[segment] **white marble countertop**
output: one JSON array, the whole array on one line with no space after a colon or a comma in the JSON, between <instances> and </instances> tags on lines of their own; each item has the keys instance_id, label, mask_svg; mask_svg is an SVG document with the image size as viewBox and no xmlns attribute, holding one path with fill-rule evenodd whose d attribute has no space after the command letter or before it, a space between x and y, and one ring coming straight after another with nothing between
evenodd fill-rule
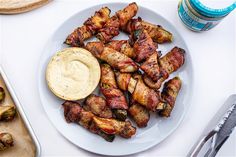
<instances>
[{"instance_id":1,"label":"white marble countertop","mask_svg":"<svg viewBox=\"0 0 236 157\"><path fill-rule=\"evenodd\" d=\"M150 8L163 16L176 26L176 27L183 36L189 48L193 63L194 83L192 98L190 103L191 107L184 120L175 132L165 140L156 146L146 151L132 156L185 156L189 150L199 137L208 120L212 118L214 114L220 107L230 94L236 93L236 16L235 11L228 16L214 29L203 33L196 33L189 30L182 24L177 14L177 10L178 0L163 0L155 1L146 0L144 1L135 1L140 5ZM20 100L40 142L42 147L42 156L95 156L95 155L81 149L72 144L60 135L50 122L46 115L40 102L37 86L37 77L39 60L46 42L56 28L65 20L75 13L96 4L110 2L109 0L100 1L84 0L79 1L73 0L59 0L52 2L44 7L28 13L8 16L4 15L0 15L0 62L10 80L15 91ZM236 130L233 136L228 140L220 151L218 156L236 156ZM112 0L112 2L120 2L117 0ZM222 0L217 3L224 3Z\"/></svg>"}]
</instances>

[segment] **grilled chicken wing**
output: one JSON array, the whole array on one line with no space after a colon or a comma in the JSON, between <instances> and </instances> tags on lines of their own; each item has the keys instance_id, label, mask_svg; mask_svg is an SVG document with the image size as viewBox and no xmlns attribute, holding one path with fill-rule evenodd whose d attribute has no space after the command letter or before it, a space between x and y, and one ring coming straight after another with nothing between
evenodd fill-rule
<instances>
[{"instance_id":1,"label":"grilled chicken wing","mask_svg":"<svg viewBox=\"0 0 236 157\"><path fill-rule=\"evenodd\" d=\"M145 29L154 42L161 43L170 42L174 39L173 38L172 34L163 28L159 25L155 25L150 23L143 20L139 17L140 18L134 19L129 20L127 24L124 28L123 30L128 33L131 34L136 30L141 28Z\"/></svg>"},{"instance_id":2,"label":"grilled chicken wing","mask_svg":"<svg viewBox=\"0 0 236 157\"><path fill-rule=\"evenodd\" d=\"M106 118L112 118L112 112L110 108L108 106L105 99L103 97L97 96L93 94L91 94L91 95L87 97L85 101L85 105L83 106L85 110L90 111L94 114L99 117Z\"/></svg>"},{"instance_id":3,"label":"grilled chicken wing","mask_svg":"<svg viewBox=\"0 0 236 157\"><path fill-rule=\"evenodd\" d=\"M148 77L150 77L153 81L157 81L161 75L160 67L158 61L159 56L158 53L153 53L142 65L141 63L140 69L142 69Z\"/></svg>"},{"instance_id":4,"label":"grilled chicken wing","mask_svg":"<svg viewBox=\"0 0 236 157\"><path fill-rule=\"evenodd\" d=\"M169 117L174 107L177 96L181 88L182 83L181 82L180 78L178 77L174 77L164 84L164 86L163 90L161 94L163 99L167 102L167 105L165 109L159 112L160 115L164 117Z\"/></svg>"},{"instance_id":5,"label":"grilled chicken wing","mask_svg":"<svg viewBox=\"0 0 236 157\"><path fill-rule=\"evenodd\" d=\"M137 4L134 2L132 3L131 3L126 7L122 10L117 11L116 14L119 19L120 23L120 28L123 29L124 29L124 28L129 20L131 19L137 14L138 8Z\"/></svg>"},{"instance_id":6,"label":"grilled chicken wing","mask_svg":"<svg viewBox=\"0 0 236 157\"><path fill-rule=\"evenodd\" d=\"M96 57L104 61L105 61L114 68L119 70L122 72L132 72L137 71L138 68L136 64L132 59L128 57L124 54L117 51L111 48L105 46L103 43L99 42L89 42L88 44L87 42L86 49L89 51Z\"/></svg>"},{"instance_id":7,"label":"grilled chicken wing","mask_svg":"<svg viewBox=\"0 0 236 157\"><path fill-rule=\"evenodd\" d=\"M136 57L134 56L136 56L133 48L130 44L128 40L114 40L106 44L106 46L120 52L133 59Z\"/></svg>"},{"instance_id":8,"label":"grilled chicken wing","mask_svg":"<svg viewBox=\"0 0 236 157\"><path fill-rule=\"evenodd\" d=\"M143 128L141 127L146 127L150 118L150 114L148 110L143 106L138 103L131 100L131 106L129 108L128 112L132 119L134 120L138 127Z\"/></svg>"},{"instance_id":9,"label":"grilled chicken wing","mask_svg":"<svg viewBox=\"0 0 236 157\"><path fill-rule=\"evenodd\" d=\"M101 29L108 20L110 15L110 9L107 7L103 7L105 8L101 8L98 12L97 10L94 15L86 20L83 25L84 26L79 27L72 32L67 38L65 42L67 44L71 46L83 46L84 44L84 40L91 38L91 37L97 33L99 29Z\"/></svg>"},{"instance_id":10,"label":"grilled chicken wing","mask_svg":"<svg viewBox=\"0 0 236 157\"><path fill-rule=\"evenodd\" d=\"M102 64L101 67L101 76L100 85L100 89L104 96L106 97L107 103L114 112L113 112L117 118L121 120L125 120L127 117L127 113L128 105L124 94L123 93L117 86L114 73L110 66L107 64Z\"/></svg>"},{"instance_id":11,"label":"grilled chicken wing","mask_svg":"<svg viewBox=\"0 0 236 157\"><path fill-rule=\"evenodd\" d=\"M150 87L155 89L159 89L160 88L162 83L168 78L170 74L176 71L184 64L185 58L184 59L185 50L177 47L174 47L171 51L166 54L166 55L159 59L160 67L160 73L161 77L159 77L159 78L156 82L151 79L151 78L146 75L144 77L144 82Z\"/></svg>"}]
</instances>

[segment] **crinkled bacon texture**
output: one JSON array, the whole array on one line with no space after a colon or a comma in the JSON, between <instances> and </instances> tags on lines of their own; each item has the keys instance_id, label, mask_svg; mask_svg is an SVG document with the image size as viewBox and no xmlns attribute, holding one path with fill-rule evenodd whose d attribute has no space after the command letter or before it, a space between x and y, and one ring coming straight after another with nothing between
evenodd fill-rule
<instances>
[{"instance_id":1,"label":"crinkled bacon texture","mask_svg":"<svg viewBox=\"0 0 236 157\"><path fill-rule=\"evenodd\" d=\"M159 56L158 53L153 53L142 65L141 63L140 69L142 69L148 77L150 77L153 81L157 81L161 76L160 66L159 65L158 60Z\"/></svg>"},{"instance_id":2,"label":"crinkled bacon texture","mask_svg":"<svg viewBox=\"0 0 236 157\"><path fill-rule=\"evenodd\" d=\"M154 81L149 77L146 74L144 77L144 82L150 87L155 89L159 89L160 88L162 83L168 78L170 74L176 71L184 64L185 60L185 50L181 48L175 47L170 51L166 55L159 59L160 69L160 73L161 77L156 81Z\"/></svg>"},{"instance_id":3,"label":"crinkled bacon texture","mask_svg":"<svg viewBox=\"0 0 236 157\"><path fill-rule=\"evenodd\" d=\"M97 134L101 136L108 141L113 141L114 137L116 134L121 136L125 138L129 138L135 134L136 132L136 128L132 126L130 122L128 121L123 122L114 119L102 118L95 116L92 112L88 111L86 111L81 107L79 103L70 101L67 101L62 104L64 109L64 115L67 122L69 123L71 122L79 124L92 132Z\"/></svg>"},{"instance_id":4,"label":"crinkled bacon texture","mask_svg":"<svg viewBox=\"0 0 236 157\"><path fill-rule=\"evenodd\" d=\"M96 117L94 117L93 120L96 125L100 129L105 133L108 134L117 134L125 138L129 138L135 134L136 132L136 128L132 126L130 121L120 121L113 119L108 119Z\"/></svg>"},{"instance_id":5,"label":"crinkled bacon texture","mask_svg":"<svg viewBox=\"0 0 236 157\"><path fill-rule=\"evenodd\" d=\"M124 54L130 58L134 59L135 57L136 56L133 48L130 44L128 40L114 40L110 41L110 42L106 44L106 46L120 52Z\"/></svg>"},{"instance_id":6,"label":"crinkled bacon texture","mask_svg":"<svg viewBox=\"0 0 236 157\"><path fill-rule=\"evenodd\" d=\"M157 45L158 44L155 44L149 35L146 30L142 29L138 29L140 30L135 30L133 33L133 37L132 37L135 42L134 43L133 48L136 55L135 59L137 62L141 62L145 60L154 53L156 53Z\"/></svg>"},{"instance_id":7,"label":"crinkled bacon texture","mask_svg":"<svg viewBox=\"0 0 236 157\"><path fill-rule=\"evenodd\" d=\"M66 38L65 43L71 46L83 46L84 44L84 40L91 38L94 35L98 32L98 30L102 28L108 20L110 17L110 9L107 7L103 7L105 8L101 8L98 12L97 10L94 15L86 20L83 25L84 26L79 27L76 29Z\"/></svg>"},{"instance_id":8,"label":"crinkled bacon texture","mask_svg":"<svg viewBox=\"0 0 236 157\"><path fill-rule=\"evenodd\" d=\"M118 35L119 35L119 30L120 24L119 20L117 16L114 16L110 18L106 23L103 28L99 30L99 32L96 36L98 39L104 43L106 43L110 41L111 41L112 38Z\"/></svg>"},{"instance_id":9,"label":"crinkled bacon texture","mask_svg":"<svg viewBox=\"0 0 236 157\"><path fill-rule=\"evenodd\" d=\"M159 112L160 115L164 117L169 117L174 107L177 96L181 88L182 83L181 82L180 78L179 77L175 77L171 79L164 84L163 90L161 94L163 99L164 99L165 102L166 100L167 105L165 109Z\"/></svg>"},{"instance_id":10,"label":"crinkled bacon texture","mask_svg":"<svg viewBox=\"0 0 236 157\"><path fill-rule=\"evenodd\" d=\"M124 54L113 49L105 46L102 42L89 42L88 44L87 42L86 49L89 51L96 57L106 62L114 68L122 72L133 72L138 70L138 68L136 64L132 59L128 57Z\"/></svg>"},{"instance_id":11,"label":"crinkled bacon texture","mask_svg":"<svg viewBox=\"0 0 236 157\"><path fill-rule=\"evenodd\" d=\"M116 77L117 84L120 89L124 91L127 91L128 90L128 86L131 78L131 73L125 73L117 72L115 73Z\"/></svg>"},{"instance_id":12,"label":"crinkled bacon texture","mask_svg":"<svg viewBox=\"0 0 236 157\"><path fill-rule=\"evenodd\" d=\"M101 67L101 72L100 89L101 91L106 98L107 102L111 109L128 109L128 105L125 97L123 93L117 86L115 78L115 75L113 71L109 65L107 64L102 64Z\"/></svg>"},{"instance_id":13,"label":"crinkled bacon texture","mask_svg":"<svg viewBox=\"0 0 236 157\"><path fill-rule=\"evenodd\" d=\"M139 17L138 18L132 19L128 21L126 25L123 29L123 31L128 32L126 33L132 34L134 31L142 28L145 29L154 42L160 43L172 42L173 38L173 36L169 31L165 30L162 26L158 25L152 24L143 20Z\"/></svg>"},{"instance_id":14,"label":"crinkled bacon texture","mask_svg":"<svg viewBox=\"0 0 236 157\"><path fill-rule=\"evenodd\" d=\"M132 93L132 99L140 104L144 106L148 109L152 111L157 111L158 108L163 105L159 92L152 89L145 85L145 83L143 81L141 76L139 75L134 75L133 78L136 79L137 82L134 89Z\"/></svg>"},{"instance_id":15,"label":"crinkled bacon texture","mask_svg":"<svg viewBox=\"0 0 236 157\"><path fill-rule=\"evenodd\" d=\"M97 38L104 43L110 42L112 38L118 35L119 35L119 29L125 26L128 21L133 17L135 16L138 10L138 7L136 3L131 3L123 9L116 12L116 15L112 16L106 23L103 27L104 28L100 29L98 35L97 33Z\"/></svg>"},{"instance_id":16,"label":"crinkled bacon texture","mask_svg":"<svg viewBox=\"0 0 236 157\"><path fill-rule=\"evenodd\" d=\"M120 24L120 28L122 29L126 26L127 22L131 19L137 14L138 8L137 4L134 2L132 3L131 3L126 7L123 9L116 12L117 17L119 18Z\"/></svg>"}]
</instances>

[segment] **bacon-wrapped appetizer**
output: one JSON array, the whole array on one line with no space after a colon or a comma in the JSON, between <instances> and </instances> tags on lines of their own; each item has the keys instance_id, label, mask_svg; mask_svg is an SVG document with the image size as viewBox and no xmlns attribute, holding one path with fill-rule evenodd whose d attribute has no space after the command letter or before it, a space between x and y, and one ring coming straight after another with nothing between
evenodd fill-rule
<instances>
[{"instance_id":1,"label":"bacon-wrapped appetizer","mask_svg":"<svg viewBox=\"0 0 236 157\"><path fill-rule=\"evenodd\" d=\"M110 41L111 41L112 38L118 35L119 35L119 30L120 24L119 20L117 16L112 16L106 23L103 27L103 28L99 30L98 34L96 36L98 39L104 43L106 43Z\"/></svg>"},{"instance_id":2,"label":"bacon-wrapped appetizer","mask_svg":"<svg viewBox=\"0 0 236 157\"><path fill-rule=\"evenodd\" d=\"M64 114L65 118L68 123L76 123L87 129L92 132L101 136L106 140L110 142L114 141L115 135L110 135L103 132L94 125L92 124L93 120L94 115L95 116L92 112L88 111L86 111L76 102L68 101L66 101L62 104L64 109Z\"/></svg>"},{"instance_id":3,"label":"bacon-wrapped appetizer","mask_svg":"<svg viewBox=\"0 0 236 157\"><path fill-rule=\"evenodd\" d=\"M173 38L172 34L166 30L161 26L159 25L155 25L145 21L142 21L141 23L143 27L148 33L153 40L155 42L159 43L159 44L168 42L172 42Z\"/></svg>"},{"instance_id":4,"label":"bacon-wrapped appetizer","mask_svg":"<svg viewBox=\"0 0 236 157\"><path fill-rule=\"evenodd\" d=\"M125 26L128 21L137 14L138 7L136 3L132 3L130 4L122 10L117 11L115 15L110 18L103 27L104 28L100 29L97 35L97 38L104 43L110 42L112 38L118 35L119 35L119 29Z\"/></svg>"},{"instance_id":5,"label":"bacon-wrapped appetizer","mask_svg":"<svg viewBox=\"0 0 236 157\"><path fill-rule=\"evenodd\" d=\"M143 28L144 29L145 29L154 42L161 43L170 42L174 39L173 38L172 34L163 28L159 25L155 25L150 23L143 20L139 17L140 18L134 19L129 20L127 24L124 28L123 31L128 32L126 33L132 34L135 30Z\"/></svg>"},{"instance_id":6,"label":"bacon-wrapped appetizer","mask_svg":"<svg viewBox=\"0 0 236 157\"><path fill-rule=\"evenodd\" d=\"M128 86L131 78L131 73L127 73L115 72L117 84L120 89L124 91L127 91L128 90Z\"/></svg>"},{"instance_id":7,"label":"bacon-wrapped appetizer","mask_svg":"<svg viewBox=\"0 0 236 157\"><path fill-rule=\"evenodd\" d=\"M132 119L134 120L138 127L143 128L141 127L146 127L150 118L150 114L148 110L143 106L138 103L131 100L131 106L129 108L128 112Z\"/></svg>"},{"instance_id":8,"label":"bacon-wrapped appetizer","mask_svg":"<svg viewBox=\"0 0 236 157\"><path fill-rule=\"evenodd\" d=\"M127 73L121 73L117 72L116 75L117 84L119 85L119 88L125 91L129 90L128 91L132 94L132 101L134 101L144 106L148 109L154 111L159 111L165 108L165 104L166 103L162 102L159 92L152 89L147 86L146 85L143 81L141 75L135 74L135 75L131 77L131 74Z\"/></svg>"},{"instance_id":9,"label":"bacon-wrapped appetizer","mask_svg":"<svg viewBox=\"0 0 236 157\"><path fill-rule=\"evenodd\" d=\"M141 18L137 18L139 19L134 19L130 21L134 21L132 26L129 28L133 30L129 33L131 33L131 39L133 43L133 48L136 55L135 56L135 60L138 62L140 62L144 60L154 53L155 53L157 48L157 44L155 44L150 36L146 30L142 27L141 22L142 21Z\"/></svg>"},{"instance_id":10,"label":"bacon-wrapped appetizer","mask_svg":"<svg viewBox=\"0 0 236 157\"><path fill-rule=\"evenodd\" d=\"M165 103L162 102L159 92L152 89L145 85L145 83L143 81L141 76L140 75L136 75L130 80L135 79L137 81L134 89L128 92L132 93L132 99L140 104L144 106L148 109L152 111L157 111L161 110L165 108ZM132 88L127 88L130 89ZM131 81L130 83L132 83ZM133 84L132 86L134 86Z\"/></svg>"},{"instance_id":11,"label":"bacon-wrapped appetizer","mask_svg":"<svg viewBox=\"0 0 236 157\"><path fill-rule=\"evenodd\" d=\"M144 82L150 87L155 89L159 89L160 88L162 83L168 78L170 74L176 71L184 64L185 58L184 59L185 50L181 48L175 47L170 51L166 55L159 59L160 69L161 76L157 81L153 81L151 78L146 75L144 77Z\"/></svg>"},{"instance_id":12,"label":"bacon-wrapped appetizer","mask_svg":"<svg viewBox=\"0 0 236 157\"><path fill-rule=\"evenodd\" d=\"M144 60L154 53L156 53L157 45L158 44L155 44L149 35L146 30L142 29L140 30L135 31L133 35L135 36L136 40L134 43L133 47L135 54L136 52L136 56L135 60L138 62L140 62Z\"/></svg>"},{"instance_id":13,"label":"bacon-wrapped appetizer","mask_svg":"<svg viewBox=\"0 0 236 157\"><path fill-rule=\"evenodd\" d=\"M125 138L128 138L135 134L136 130L135 127L133 127L129 121L122 122L114 119L100 118L96 116L91 112L89 111L85 111L78 103L69 101L67 101L63 103L64 113L65 118L68 123L72 122L75 123L79 124L92 132L101 136L106 140L110 142L114 140L116 133Z\"/></svg>"},{"instance_id":14,"label":"bacon-wrapped appetizer","mask_svg":"<svg viewBox=\"0 0 236 157\"><path fill-rule=\"evenodd\" d=\"M89 51L96 57L106 62L114 68L119 70L122 72L133 72L138 70L138 68L136 64L132 59L128 57L124 54L113 49L105 46L102 42L89 42L88 44L87 42L86 49Z\"/></svg>"},{"instance_id":15,"label":"bacon-wrapped appetizer","mask_svg":"<svg viewBox=\"0 0 236 157\"><path fill-rule=\"evenodd\" d=\"M132 3L131 3L126 7L122 10L117 11L116 14L119 19L120 23L120 28L123 29L124 29L124 28L129 20L131 19L137 14L138 8L137 4L134 2Z\"/></svg>"},{"instance_id":16,"label":"bacon-wrapped appetizer","mask_svg":"<svg viewBox=\"0 0 236 157\"><path fill-rule=\"evenodd\" d=\"M98 12L97 10L94 15L86 20L83 25L84 26L79 27L72 32L67 38L65 41L65 43L71 46L84 46L84 40L91 38L91 37L97 33L99 29L101 29L110 17L110 9L107 7L103 7L105 8L101 8Z\"/></svg>"},{"instance_id":17,"label":"bacon-wrapped appetizer","mask_svg":"<svg viewBox=\"0 0 236 157\"><path fill-rule=\"evenodd\" d=\"M166 103L167 105L165 109L159 112L160 115L164 117L169 117L174 107L175 102L178 94L181 88L181 83L182 85L180 78L178 77L174 77L164 84L164 87L162 93L161 92L162 98L168 103Z\"/></svg>"},{"instance_id":18,"label":"bacon-wrapped appetizer","mask_svg":"<svg viewBox=\"0 0 236 157\"><path fill-rule=\"evenodd\" d=\"M130 58L134 59L135 57L136 56L132 46L130 44L128 40L114 40L106 44L106 46L120 52L124 54Z\"/></svg>"},{"instance_id":19,"label":"bacon-wrapped appetizer","mask_svg":"<svg viewBox=\"0 0 236 157\"><path fill-rule=\"evenodd\" d=\"M135 134L136 132L136 128L132 126L130 121L120 121L113 119L108 119L96 117L95 118L94 116L93 121L98 128L102 131L107 134L117 134L125 138L129 138Z\"/></svg>"},{"instance_id":20,"label":"bacon-wrapped appetizer","mask_svg":"<svg viewBox=\"0 0 236 157\"><path fill-rule=\"evenodd\" d=\"M107 103L113 111L113 113L116 115L114 116L120 120L125 120L127 117L127 113L128 105L125 96L122 91L118 88L116 83L115 76L114 72L108 64L102 64L101 67L101 72L100 89L101 91L105 97L107 101Z\"/></svg>"},{"instance_id":21,"label":"bacon-wrapped appetizer","mask_svg":"<svg viewBox=\"0 0 236 157\"><path fill-rule=\"evenodd\" d=\"M157 81L161 75L160 68L158 61L159 55L158 53L153 53L142 65L141 63L140 69L142 69L148 77L150 77L153 81Z\"/></svg>"},{"instance_id":22,"label":"bacon-wrapped appetizer","mask_svg":"<svg viewBox=\"0 0 236 157\"><path fill-rule=\"evenodd\" d=\"M108 105L107 105L106 101L103 97L97 96L93 94L91 94L91 95L87 97L85 101L85 105L83 106L85 110L90 111L94 114L99 117L106 118L112 118L112 112Z\"/></svg>"}]
</instances>

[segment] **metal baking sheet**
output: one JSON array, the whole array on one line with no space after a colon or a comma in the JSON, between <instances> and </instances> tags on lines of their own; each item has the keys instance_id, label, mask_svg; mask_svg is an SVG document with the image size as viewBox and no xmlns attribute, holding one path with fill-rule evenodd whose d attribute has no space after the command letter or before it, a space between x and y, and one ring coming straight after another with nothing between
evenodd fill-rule
<instances>
[{"instance_id":1,"label":"metal baking sheet","mask_svg":"<svg viewBox=\"0 0 236 157\"><path fill-rule=\"evenodd\" d=\"M10 82L9 82L7 77L1 66L0 67L0 77L1 75L8 91L9 92L12 99L13 99L14 105L15 105L17 110L20 115L20 117L25 125L26 129L27 129L30 136L32 140L36 150L35 151L35 156L38 157L40 156L41 152L41 148L38 140L30 124L29 120L28 120L26 115L21 104L20 103L13 89L10 84Z\"/></svg>"}]
</instances>

